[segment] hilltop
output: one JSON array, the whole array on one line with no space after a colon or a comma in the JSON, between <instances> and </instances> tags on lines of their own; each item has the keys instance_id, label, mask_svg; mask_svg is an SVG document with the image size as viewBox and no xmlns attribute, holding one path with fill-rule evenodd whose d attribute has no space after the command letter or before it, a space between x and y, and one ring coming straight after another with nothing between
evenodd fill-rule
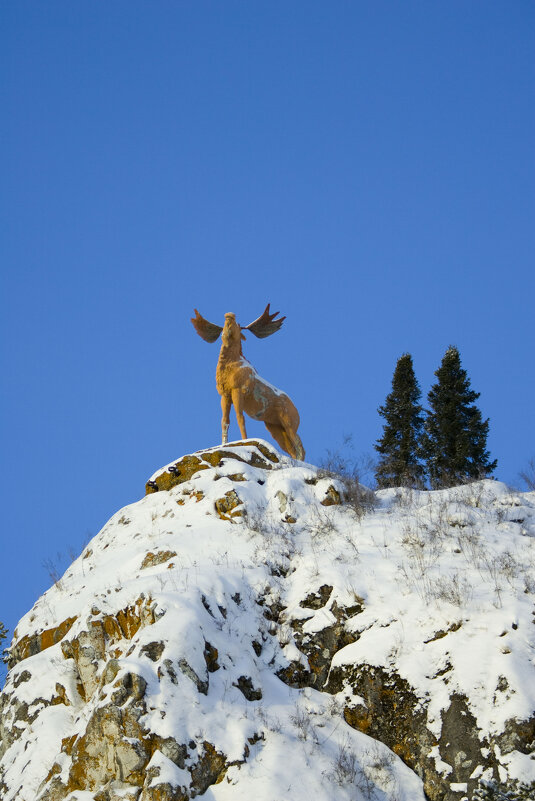
<instances>
[{"instance_id":1,"label":"hilltop","mask_svg":"<svg viewBox=\"0 0 535 801\"><path fill-rule=\"evenodd\" d=\"M499 482L489 480L442 491L370 490L316 467L292 460L260 439L206 449L180 458L155 473L147 483L145 497L117 512L65 573L19 622L9 652L9 672L2 696L0 790L2 801L184 801L196 797L210 800L315 801L458 801L469 798L533 798L535 779L535 494L514 492Z\"/></svg>"}]
</instances>

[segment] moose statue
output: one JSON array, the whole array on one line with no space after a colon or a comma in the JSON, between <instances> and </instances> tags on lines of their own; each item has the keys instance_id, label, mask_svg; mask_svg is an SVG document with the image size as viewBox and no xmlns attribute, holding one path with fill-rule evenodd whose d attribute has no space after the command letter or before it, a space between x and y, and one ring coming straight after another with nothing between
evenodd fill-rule
<instances>
[{"instance_id":1,"label":"moose statue","mask_svg":"<svg viewBox=\"0 0 535 801\"><path fill-rule=\"evenodd\" d=\"M213 344L222 332L222 343L216 373L216 387L221 396L222 416L222 443L227 444L231 405L234 405L242 439L247 439L244 412L254 419L263 421L267 429L281 448L293 458L303 460L306 454L297 431L300 421L298 411L288 396L261 378L251 364L243 357L241 341L246 339L242 331L249 331L259 338L264 338L278 331L286 318L275 319L279 313L270 314L270 303L262 315L248 326L241 326L236 322L235 313L226 313L224 327L209 322L195 309L195 317L191 319L196 331L206 341Z\"/></svg>"}]
</instances>

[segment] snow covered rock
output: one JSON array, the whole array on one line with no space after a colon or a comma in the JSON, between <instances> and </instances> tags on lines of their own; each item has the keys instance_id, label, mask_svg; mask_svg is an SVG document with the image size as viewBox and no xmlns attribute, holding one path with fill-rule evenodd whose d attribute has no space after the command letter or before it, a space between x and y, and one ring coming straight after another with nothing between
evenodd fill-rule
<instances>
[{"instance_id":1,"label":"snow covered rock","mask_svg":"<svg viewBox=\"0 0 535 801\"><path fill-rule=\"evenodd\" d=\"M532 799L535 786L535 498L490 481L440 492L381 491L375 494L278 453L265 441L246 441L185 456L151 476L143 499L117 512L63 576L19 623L9 653L9 674L1 697L0 796L4 801L187 801L198 796L214 801L255 797L259 801L297 800L460 801L500 792Z\"/></svg>"}]
</instances>

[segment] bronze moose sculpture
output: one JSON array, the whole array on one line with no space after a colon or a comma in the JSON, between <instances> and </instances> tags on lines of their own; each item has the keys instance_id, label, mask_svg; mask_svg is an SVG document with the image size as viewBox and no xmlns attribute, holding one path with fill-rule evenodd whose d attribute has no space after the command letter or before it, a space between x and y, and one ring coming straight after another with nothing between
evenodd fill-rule
<instances>
[{"instance_id":1,"label":"bronze moose sculpture","mask_svg":"<svg viewBox=\"0 0 535 801\"><path fill-rule=\"evenodd\" d=\"M206 341L213 344L222 332L222 343L216 373L216 387L221 396L222 416L222 443L227 444L231 405L234 405L242 439L247 439L244 412L254 419L263 421L267 429L281 448L293 458L303 460L306 454L297 431L300 421L298 411L288 396L261 378L253 367L243 355L241 342L246 339L241 331L247 330L259 338L264 338L278 331L286 318L275 319L279 313L270 314L270 303L262 315L247 326L240 326L236 321L234 313L226 313L224 327L210 323L195 309L195 318L191 319L196 331Z\"/></svg>"}]
</instances>

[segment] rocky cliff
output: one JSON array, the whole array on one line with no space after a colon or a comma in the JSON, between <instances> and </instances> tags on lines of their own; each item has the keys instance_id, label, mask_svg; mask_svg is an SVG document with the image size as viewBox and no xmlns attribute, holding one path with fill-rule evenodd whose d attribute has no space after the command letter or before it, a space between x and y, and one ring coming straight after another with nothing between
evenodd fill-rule
<instances>
[{"instance_id":1,"label":"rocky cliff","mask_svg":"<svg viewBox=\"0 0 535 801\"><path fill-rule=\"evenodd\" d=\"M9 653L9 674L1 697L0 798L7 801L185 801L196 797L220 801L254 798L258 801L307 800L448 801L482 798L533 798L535 785L535 498L490 481L442 492L366 491L356 484L281 455L264 441L249 441L187 455L156 473L146 484L146 497L116 513L62 577L19 623Z\"/></svg>"}]
</instances>

